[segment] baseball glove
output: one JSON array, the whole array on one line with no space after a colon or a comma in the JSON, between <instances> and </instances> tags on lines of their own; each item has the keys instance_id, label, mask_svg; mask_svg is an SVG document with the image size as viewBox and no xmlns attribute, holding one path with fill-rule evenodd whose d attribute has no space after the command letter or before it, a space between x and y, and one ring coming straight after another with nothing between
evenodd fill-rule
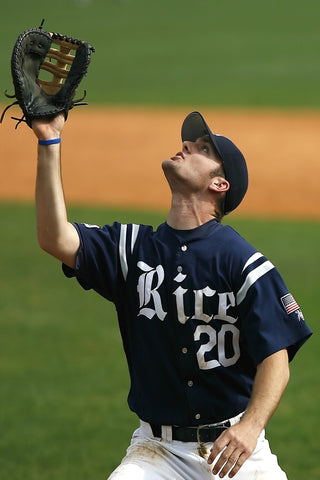
<instances>
[{"instance_id":1,"label":"baseball glove","mask_svg":"<svg viewBox=\"0 0 320 480\"><path fill-rule=\"evenodd\" d=\"M52 118L62 111L66 119L71 108L77 105L84 105L85 91L83 97L78 100L74 100L76 90L87 70L94 48L86 42L57 33L50 33L42 30L43 21L39 28L29 29L20 34L14 46L11 59L11 72L15 91L15 95L4 94L9 98L17 99L3 111L0 121L1 123L7 110L12 106L18 104L24 113L21 119L11 117L18 121L16 128L24 120L30 128L34 119Z\"/></svg>"}]
</instances>

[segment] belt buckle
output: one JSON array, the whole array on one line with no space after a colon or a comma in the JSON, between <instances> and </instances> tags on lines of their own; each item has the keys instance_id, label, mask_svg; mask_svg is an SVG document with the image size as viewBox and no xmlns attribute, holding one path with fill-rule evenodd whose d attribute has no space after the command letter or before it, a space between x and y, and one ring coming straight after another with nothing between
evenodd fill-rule
<instances>
[{"instance_id":1,"label":"belt buckle","mask_svg":"<svg viewBox=\"0 0 320 480\"><path fill-rule=\"evenodd\" d=\"M216 439L220 434L224 430L228 429L230 426L230 422L228 421L224 421L216 424L211 424L199 425L196 430L197 438L198 443L206 443L206 441L202 442L201 439L201 430L204 429L208 429L210 433L210 429L211 429L215 430L216 434L219 430L218 436L217 434Z\"/></svg>"},{"instance_id":2,"label":"belt buckle","mask_svg":"<svg viewBox=\"0 0 320 480\"><path fill-rule=\"evenodd\" d=\"M201 441L201 435L200 433L201 429L208 428L209 428L209 425L207 424L205 425L201 425L197 426L196 434L197 436L197 441L199 444L204 443L206 443Z\"/></svg>"}]
</instances>

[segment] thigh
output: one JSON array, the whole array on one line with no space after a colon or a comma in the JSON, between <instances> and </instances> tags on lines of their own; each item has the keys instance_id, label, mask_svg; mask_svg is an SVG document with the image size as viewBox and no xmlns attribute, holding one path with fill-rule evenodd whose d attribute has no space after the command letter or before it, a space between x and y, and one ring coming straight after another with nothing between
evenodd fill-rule
<instances>
[{"instance_id":1,"label":"thigh","mask_svg":"<svg viewBox=\"0 0 320 480\"><path fill-rule=\"evenodd\" d=\"M108 480L142 480L146 479L151 480L172 480L172 474L169 467L164 449L151 440L139 441L133 441L128 449L126 454L121 463L111 475Z\"/></svg>"},{"instance_id":2,"label":"thigh","mask_svg":"<svg viewBox=\"0 0 320 480\"><path fill-rule=\"evenodd\" d=\"M121 463L111 475L108 480L203 480L212 480L212 474L206 459L199 455L197 444L177 442L163 442L157 439L134 436L125 456Z\"/></svg>"}]
</instances>

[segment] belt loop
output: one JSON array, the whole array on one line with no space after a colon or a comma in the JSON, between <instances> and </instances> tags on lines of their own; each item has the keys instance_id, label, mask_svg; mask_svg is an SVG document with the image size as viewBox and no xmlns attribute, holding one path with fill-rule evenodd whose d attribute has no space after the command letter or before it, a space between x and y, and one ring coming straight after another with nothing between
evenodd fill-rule
<instances>
[{"instance_id":1,"label":"belt loop","mask_svg":"<svg viewBox=\"0 0 320 480\"><path fill-rule=\"evenodd\" d=\"M241 413L234 417L229 419L230 424L231 426L236 424L239 423L239 422L241 418L244 414L246 412L241 412Z\"/></svg>"},{"instance_id":2,"label":"belt loop","mask_svg":"<svg viewBox=\"0 0 320 480\"><path fill-rule=\"evenodd\" d=\"M140 419L140 427L142 434L147 436L149 437L153 437L153 434L151 426L149 423L144 421Z\"/></svg>"},{"instance_id":3,"label":"belt loop","mask_svg":"<svg viewBox=\"0 0 320 480\"><path fill-rule=\"evenodd\" d=\"M162 425L161 428L161 441L167 442L168 443L172 443L172 427L170 426Z\"/></svg>"}]
</instances>

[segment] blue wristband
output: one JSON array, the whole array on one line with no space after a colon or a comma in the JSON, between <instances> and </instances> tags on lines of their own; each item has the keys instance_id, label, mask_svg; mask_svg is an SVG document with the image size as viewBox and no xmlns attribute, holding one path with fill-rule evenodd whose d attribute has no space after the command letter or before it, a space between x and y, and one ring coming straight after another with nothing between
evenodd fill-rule
<instances>
[{"instance_id":1,"label":"blue wristband","mask_svg":"<svg viewBox=\"0 0 320 480\"><path fill-rule=\"evenodd\" d=\"M61 139L60 137L58 138L46 140L40 140L39 138L38 143L40 145L45 145L43 146L49 145L61 143Z\"/></svg>"}]
</instances>

